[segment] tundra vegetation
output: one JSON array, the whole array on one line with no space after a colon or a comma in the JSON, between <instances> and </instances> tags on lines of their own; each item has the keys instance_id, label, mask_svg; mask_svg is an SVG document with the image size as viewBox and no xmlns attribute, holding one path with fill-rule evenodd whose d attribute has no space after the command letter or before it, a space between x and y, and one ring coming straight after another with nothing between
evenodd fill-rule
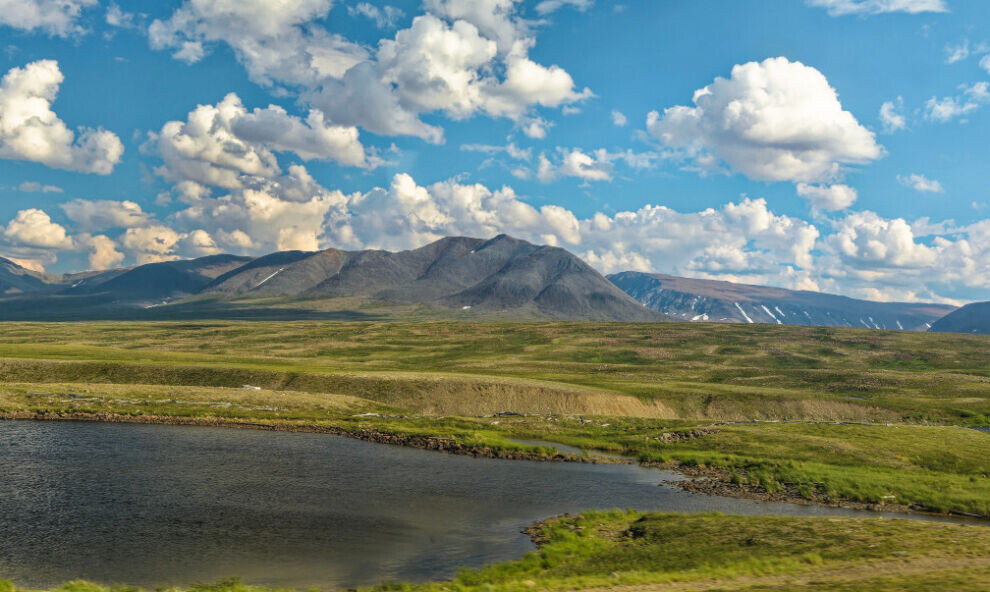
<instances>
[{"instance_id":1,"label":"tundra vegetation","mask_svg":"<svg viewBox=\"0 0 990 592\"><path fill-rule=\"evenodd\" d=\"M518 441L537 440L639 458L640 462L677 468L700 479L684 487L723 494L990 517L990 434L973 428L990 426L990 336L763 325L580 323L503 323L162 322L156 323L3 324L0 334L0 414L6 417L198 423L325 431L381 440L418 443L471 454L560 458L552 444L533 446ZM463 574L454 581L424 586L430 590L557 589L659 583L679 589L742 589L785 590L799 581L816 590L921 590L930 582L960 581L959 590L986 580L988 550L983 528L895 521L613 514L551 520L543 528L544 547L520 561ZM252 589L229 581L216 590L238 592ZM88 592L90 584L69 584L64 592Z\"/></svg>"}]
</instances>

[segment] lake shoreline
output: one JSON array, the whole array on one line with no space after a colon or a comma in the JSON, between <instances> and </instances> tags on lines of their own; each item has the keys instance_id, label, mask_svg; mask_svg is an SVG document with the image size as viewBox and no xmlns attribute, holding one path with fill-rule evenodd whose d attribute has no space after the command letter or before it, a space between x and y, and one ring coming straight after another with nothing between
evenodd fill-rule
<instances>
[{"instance_id":1,"label":"lake shoreline","mask_svg":"<svg viewBox=\"0 0 990 592\"><path fill-rule=\"evenodd\" d=\"M448 438L428 436L411 436L387 433L373 428L355 430L333 425L321 425L281 420L268 423L226 418L209 418L154 415L129 415L114 413L66 413L2 412L0 420L66 421L219 427L290 432L330 434L374 443L428 450L463 456L508 460L523 460L543 462L571 462L597 464L637 464L636 459L565 454L550 454L467 445ZM784 483L780 491L768 492L764 487L733 482L731 472L708 467L688 466L675 463L638 463L644 467L673 471L685 475L687 479L662 483L696 494L773 502L902 514L906 516L921 515L939 518L966 518L990 525L990 517L959 512L933 512L917 507L894 503L878 504L845 499L820 498L808 499Z\"/></svg>"},{"instance_id":2,"label":"lake shoreline","mask_svg":"<svg viewBox=\"0 0 990 592\"><path fill-rule=\"evenodd\" d=\"M409 436L384 432L372 428L353 430L338 426L291 422L282 420L269 423L225 418L207 418L155 415L129 415L113 413L61 413L5 412L0 414L0 420L66 421L217 427L290 432L330 434L368 442L434 451L471 457L510 460L524 460L546 462L572 462L596 464L626 464L603 457L585 457L559 453L554 455L463 444L448 438L425 436Z\"/></svg>"},{"instance_id":3,"label":"lake shoreline","mask_svg":"<svg viewBox=\"0 0 990 592\"><path fill-rule=\"evenodd\" d=\"M675 471L690 478L684 480L664 482L665 484L678 487L689 492L707 495L825 507L854 509L882 513L892 513L908 515L919 515L943 518L963 518L984 522L990 527L990 516L959 512L933 512L920 507L893 502L881 504L844 499L838 499L822 496L811 499L803 496L790 484L781 484L781 490L771 493L761 486L734 482L730 471L708 467L686 466L673 463L647 463L642 466Z\"/></svg>"}]
</instances>

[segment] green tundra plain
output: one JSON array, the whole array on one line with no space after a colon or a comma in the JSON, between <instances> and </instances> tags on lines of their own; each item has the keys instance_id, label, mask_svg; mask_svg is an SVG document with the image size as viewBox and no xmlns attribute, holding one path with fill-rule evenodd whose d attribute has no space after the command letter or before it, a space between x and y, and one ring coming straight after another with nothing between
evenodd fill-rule
<instances>
[{"instance_id":1,"label":"green tundra plain","mask_svg":"<svg viewBox=\"0 0 990 592\"><path fill-rule=\"evenodd\" d=\"M151 323L0 324L0 416L16 418L170 422L321 431L476 455L563 459L552 443L634 457L644 464L675 468L699 479L684 484L695 491L759 498L990 518L990 433L971 428L990 426L990 337L789 326L705 324L390 322L163 322ZM550 520L542 526L540 550L516 562L465 573L452 582L381 588L411 590L575 589L648 586L652 589L790 590L798 581L814 590L931 590L930 583L960 580L957 590L976 589L990 569L984 527L881 520L613 513ZM94 584L71 583L64 592L98 591ZM233 581L206 590L254 590ZM541 447L519 443L519 439L549 442Z\"/></svg>"}]
</instances>

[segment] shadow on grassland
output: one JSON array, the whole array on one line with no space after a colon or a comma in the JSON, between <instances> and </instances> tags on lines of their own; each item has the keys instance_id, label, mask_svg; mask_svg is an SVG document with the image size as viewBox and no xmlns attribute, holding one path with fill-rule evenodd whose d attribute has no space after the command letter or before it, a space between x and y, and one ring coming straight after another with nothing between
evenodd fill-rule
<instances>
[{"instance_id":1,"label":"shadow on grassland","mask_svg":"<svg viewBox=\"0 0 990 592\"><path fill-rule=\"evenodd\" d=\"M44 295L0 300L0 321L146 321L201 320L280 321L312 320L317 321L371 321L387 319L387 315L366 313L352 310L321 311L302 308L280 307L269 307L212 300L200 300L169 305L146 307L117 301L105 294L88 295Z\"/></svg>"}]
</instances>

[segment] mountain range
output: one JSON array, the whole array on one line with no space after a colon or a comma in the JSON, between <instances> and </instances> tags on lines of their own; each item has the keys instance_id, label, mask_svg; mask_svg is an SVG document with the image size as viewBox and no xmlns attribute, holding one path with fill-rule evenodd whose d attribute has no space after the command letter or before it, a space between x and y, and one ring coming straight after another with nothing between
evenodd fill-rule
<instances>
[{"instance_id":1,"label":"mountain range","mask_svg":"<svg viewBox=\"0 0 990 592\"><path fill-rule=\"evenodd\" d=\"M536 245L504 235L489 239L450 237L407 251L362 250L282 251L259 257L215 255L195 259L150 263L133 267L61 275L34 272L0 257L0 320L193 319L351 319L432 318L520 320L685 321L840 326L897 330L990 332L990 306L971 305L960 309L943 304L873 302L829 294L637 272L624 272L604 277L577 256L561 248Z\"/></svg>"},{"instance_id":2,"label":"mountain range","mask_svg":"<svg viewBox=\"0 0 990 592\"><path fill-rule=\"evenodd\" d=\"M856 327L878 329L927 331L937 319L953 311L956 307L942 304L876 302L811 291L797 291L778 288L637 272L624 272L608 276L608 279L645 306L681 320L698 321Z\"/></svg>"},{"instance_id":3,"label":"mountain range","mask_svg":"<svg viewBox=\"0 0 990 592\"><path fill-rule=\"evenodd\" d=\"M96 273L46 276L18 268L0 268L0 286L8 286L0 303L0 320L26 320L152 318L373 318L385 312L478 318L653 321L671 320L637 303L582 260L561 248L534 245L502 234L490 240L459 237L445 238L417 249L393 253L379 250L349 251L330 249L316 252L286 251L255 258L218 255L185 261L170 261Z\"/></svg>"}]
</instances>

